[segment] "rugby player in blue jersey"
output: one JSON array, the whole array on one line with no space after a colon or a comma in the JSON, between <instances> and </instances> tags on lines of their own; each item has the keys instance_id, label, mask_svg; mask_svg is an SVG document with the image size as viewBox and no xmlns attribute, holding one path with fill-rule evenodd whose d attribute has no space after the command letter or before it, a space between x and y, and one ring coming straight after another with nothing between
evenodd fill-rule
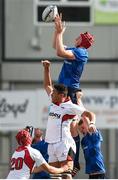
<instances>
[{"instance_id":1,"label":"rugby player in blue jersey","mask_svg":"<svg viewBox=\"0 0 118 180\"><path fill-rule=\"evenodd\" d=\"M55 29L53 41L53 47L54 49L55 47L57 56L64 58L64 62L60 73L59 76L58 83L60 83L65 85L68 87L69 95L70 96L73 103L77 104L77 96L76 98L77 93L80 88L80 80L84 67L88 60L88 53L87 49L91 47L94 41L94 37L89 33L88 32L84 33L81 33L75 40L74 46L72 47L66 47L63 43L63 35L65 31L65 26L61 19L62 19L62 15L57 15L55 19Z\"/></svg>"},{"instance_id":2,"label":"rugby player in blue jersey","mask_svg":"<svg viewBox=\"0 0 118 180\"><path fill-rule=\"evenodd\" d=\"M40 152L46 161L48 162L48 158L49 158L47 150L48 148L48 143L44 141L46 140L43 139L43 133L39 128L35 128L33 142L32 141L32 146L33 148L39 150L37 151L41 151ZM42 171L43 172L35 173L33 174L32 179L50 179L50 174L46 172Z\"/></svg>"},{"instance_id":3,"label":"rugby player in blue jersey","mask_svg":"<svg viewBox=\"0 0 118 180\"><path fill-rule=\"evenodd\" d=\"M91 47L94 41L94 37L89 33L88 32L84 33L81 33L75 40L74 46L72 47L66 47L63 43L63 35L65 31L66 27L65 28L65 23L62 22L62 14L56 16L55 21L55 29L53 41L53 47L54 49L55 47L57 56L64 58L64 62L60 73L59 75L58 82L59 83L66 85L68 88L68 97L69 95L73 103L78 104L78 98L80 91L80 78L81 78L84 67L88 60L88 53L87 49ZM80 169L78 160L78 155L76 155L74 165L75 163L74 171L74 175ZM79 135L77 135L74 139L76 144L77 154L79 153L79 145L80 147L79 139Z\"/></svg>"},{"instance_id":4,"label":"rugby player in blue jersey","mask_svg":"<svg viewBox=\"0 0 118 180\"><path fill-rule=\"evenodd\" d=\"M48 156L49 158L47 150L48 148L48 142L47 144L43 138L43 132L38 128L34 128L31 126L26 126L25 130L28 130L29 131L31 136L33 136L32 145L31 145L33 148L38 150L38 152L39 150L45 160L48 162ZM34 179L50 179L50 174L44 171L40 171L42 172L34 173L32 174L31 178Z\"/></svg>"},{"instance_id":5,"label":"rugby player in blue jersey","mask_svg":"<svg viewBox=\"0 0 118 180\"><path fill-rule=\"evenodd\" d=\"M102 136L99 130L95 130L97 131L95 132L90 133L89 128L90 121L86 118L84 116L84 118L82 117L78 124L79 130L83 135L83 137L81 141L81 143L85 159L85 173L89 175L89 179L104 179L105 177L105 170L104 159L101 150L101 143L103 140Z\"/></svg>"}]
</instances>

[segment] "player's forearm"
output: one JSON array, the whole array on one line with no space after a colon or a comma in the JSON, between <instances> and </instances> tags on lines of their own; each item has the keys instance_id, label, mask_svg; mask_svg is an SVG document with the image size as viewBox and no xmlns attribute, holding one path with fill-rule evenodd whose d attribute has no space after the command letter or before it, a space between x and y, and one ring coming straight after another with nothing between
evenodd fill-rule
<instances>
[{"instance_id":1,"label":"player's forearm","mask_svg":"<svg viewBox=\"0 0 118 180\"><path fill-rule=\"evenodd\" d=\"M45 89L49 86L53 87L52 86L52 82L51 78L50 67L44 67L44 87Z\"/></svg>"},{"instance_id":2,"label":"player's forearm","mask_svg":"<svg viewBox=\"0 0 118 180\"><path fill-rule=\"evenodd\" d=\"M63 42L63 37L62 33L58 33L60 34L57 34L56 42L56 46L57 54L58 56L63 57L63 56L65 52L65 50Z\"/></svg>"},{"instance_id":3,"label":"player's forearm","mask_svg":"<svg viewBox=\"0 0 118 180\"><path fill-rule=\"evenodd\" d=\"M53 48L56 49L56 41L57 35L57 31L55 30L53 37Z\"/></svg>"},{"instance_id":4,"label":"player's forearm","mask_svg":"<svg viewBox=\"0 0 118 180\"><path fill-rule=\"evenodd\" d=\"M96 120L96 117L94 113L89 111L85 111L82 115L84 118L84 116L88 117L91 123L95 124Z\"/></svg>"},{"instance_id":5,"label":"player's forearm","mask_svg":"<svg viewBox=\"0 0 118 180\"><path fill-rule=\"evenodd\" d=\"M87 116L90 116L89 120L90 118L90 123L91 123L95 124L96 122L96 116L93 112L89 112L89 115Z\"/></svg>"},{"instance_id":6,"label":"player's forearm","mask_svg":"<svg viewBox=\"0 0 118 180\"><path fill-rule=\"evenodd\" d=\"M63 173L64 172L64 168L56 168L52 166L50 166L47 171L49 172L47 173L56 174Z\"/></svg>"},{"instance_id":7,"label":"player's forearm","mask_svg":"<svg viewBox=\"0 0 118 180\"><path fill-rule=\"evenodd\" d=\"M52 166L47 163L45 163L41 165L43 171L45 171L49 173L54 174L63 173L63 172L68 170L68 166L66 166L66 165L60 168L57 168Z\"/></svg>"},{"instance_id":8,"label":"player's forearm","mask_svg":"<svg viewBox=\"0 0 118 180\"><path fill-rule=\"evenodd\" d=\"M43 170L42 166L38 166L40 167L34 167L33 171L31 172L34 173L38 173L42 171L43 171Z\"/></svg>"}]
</instances>

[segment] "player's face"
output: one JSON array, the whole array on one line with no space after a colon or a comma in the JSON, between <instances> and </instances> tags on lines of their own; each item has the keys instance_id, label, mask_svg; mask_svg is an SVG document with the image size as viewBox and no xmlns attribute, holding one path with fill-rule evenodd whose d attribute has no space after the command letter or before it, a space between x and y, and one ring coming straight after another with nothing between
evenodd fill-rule
<instances>
[{"instance_id":1,"label":"player's face","mask_svg":"<svg viewBox=\"0 0 118 180\"><path fill-rule=\"evenodd\" d=\"M79 38L78 36L75 40L75 46L78 47L81 43L82 39L80 35Z\"/></svg>"},{"instance_id":2,"label":"player's face","mask_svg":"<svg viewBox=\"0 0 118 180\"><path fill-rule=\"evenodd\" d=\"M54 103L60 103L64 101L65 99L63 94L58 93L58 92L54 87L52 94L51 95L53 104Z\"/></svg>"},{"instance_id":3,"label":"player's face","mask_svg":"<svg viewBox=\"0 0 118 180\"><path fill-rule=\"evenodd\" d=\"M34 139L35 143L38 142L42 140L42 131L38 130L40 129L35 129Z\"/></svg>"},{"instance_id":4,"label":"player's face","mask_svg":"<svg viewBox=\"0 0 118 180\"><path fill-rule=\"evenodd\" d=\"M84 121L83 124L79 125L79 131L83 134L87 134L88 130L88 126Z\"/></svg>"}]
</instances>

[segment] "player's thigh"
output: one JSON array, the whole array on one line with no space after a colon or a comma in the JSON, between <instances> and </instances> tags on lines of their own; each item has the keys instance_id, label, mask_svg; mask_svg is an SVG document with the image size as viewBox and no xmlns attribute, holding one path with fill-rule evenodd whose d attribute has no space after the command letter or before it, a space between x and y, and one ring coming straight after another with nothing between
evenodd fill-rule
<instances>
[{"instance_id":1,"label":"player's thigh","mask_svg":"<svg viewBox=\"0 0 118 180\"><path fill-rule=\"evenodd\" d=\"M55 153L55 148L54 144L48 144L48 153L49 157L48 161L49 163L53 163L58 162L58 159Z\"/></svg>"},{"instance_id":2,"label":"player's thigh","mask_svg":"<svg viewBox=\"0 0 118 180\"><path fill-rule=\"evenodd\" d=\"M62 142L57 146L57 150L56 153L58 154L56 154L58 158L58 161L62 163L62 162L68 164L70 164L70 166L73 166L74 156L75 158L75 153L71 146L71 143L66 142L68 141L65 142L66 141Z\"/></svg>"}]
</instances>

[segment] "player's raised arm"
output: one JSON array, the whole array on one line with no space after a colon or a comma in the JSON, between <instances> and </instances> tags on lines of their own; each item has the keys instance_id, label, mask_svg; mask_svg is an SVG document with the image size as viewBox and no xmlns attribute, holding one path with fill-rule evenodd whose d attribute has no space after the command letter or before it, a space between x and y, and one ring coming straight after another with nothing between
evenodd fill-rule
<instances>
[{"instance_id":1,"label":"player's raised arm","mask_svg":"<svg viewBox=\"0 0 118 180\"><path fill-rule=\"evenodd\" d=\"M96 130L95 122L96 120L96 116L93 112L89 111L84 111L81 116L81 117L86 118L88 118L90 122L89 127L89 131L91 132L95 132Z\"/></svg>"},{"instance_id":2,"label":"player's raised arm","mask_svg":"<svg viewBox=\"0 0 118 180\"><path fill-rule=\"evenodd\" d=\"M52 46L55 50L56 48L56 42L57 34L56 27L54 31L53 38Z\"/></svg>"},{"instance_id":3,"label":"player's raised arm","mask_svg":"<svg viewBox=\"0 0 118 180\"><path fill-rule=\"evenodd\" d=\"M65 31L66 27L64 22L62 22L62 14L59 15L61 16L57 15L55 18L55 33L56 31L55 35L56 35L54 38L53 47L55 44L56 52L57 50L57 55L61 57L71 59L75 59L74 55L71 50L66 50L64 45L63 42L63 35Z\"/></svg>"},{"instance_id":4,"label":"player's raised arm","mask_svg":"<svg viewBox=\"0 0 118 180\"><path fill-rule=\"evenodd\" d=\"M89 130L92 132L95 132L96 130L95 122L96 120L96 116L93 112L86 110L83 106L79 106L75 104L74 105L73 103L72 108L71 110L78 115L79 115L79 118L81 114L81 117L86 118L88 118L90 122L89 126Z\"/></svg>"},{"instance_id":5,"label":"player's raised arm","mask_svg":"<svg viewBox=\"0 0 118 180\"><path fill-rule=\"evenodd\" d=\"M56 41L58 32L57 31L57 26L56 28L57 24L56 26L58 16L62 21L62 12L59 17L58 13L55 18L55 19L54 23L55 21L55 28L53 36L53 44L52 45L55 50L56 48Z\"/></svg>"},{"instance_id":6,"label":"player's raised arm","mask_svg":"<svg viewBox=\"0 0 118 180\"><path fill-rule=\"evenodd\" d=\"M43 60L42 62L44 69L44 87L48 95L52 92L53 89L52 84L51 76L50 71L50 62L47 60Z\"/></svg>"}]
</instances>

